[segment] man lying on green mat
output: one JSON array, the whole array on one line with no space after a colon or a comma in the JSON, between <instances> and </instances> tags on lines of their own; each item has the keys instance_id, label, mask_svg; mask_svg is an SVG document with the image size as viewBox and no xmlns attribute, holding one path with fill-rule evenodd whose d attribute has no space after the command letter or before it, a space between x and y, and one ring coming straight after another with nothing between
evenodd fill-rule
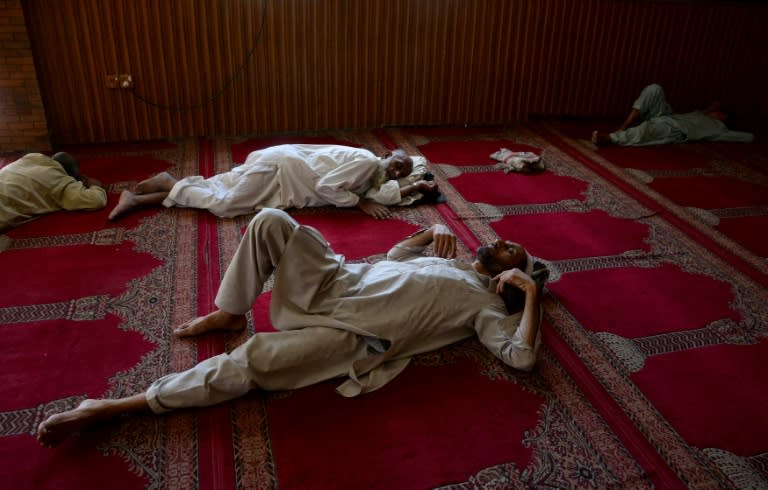
<instances>
[{"instance_id":1,"label":"man lying on green mat","mask_svg":"<svg viewBox=\"0 0 768 490\"><path fill-rule=\"evenodd\" d=\"M754 137L751 133L729 130L725 124L726 115L720 111L719 103L714 102L706 110L675 115L666 99L662 87L657 84L652 84L645 87L633 105L629 115L618 131L605 134L594 130L591 138L593 143L599 146L614 144L624 146L641 146L706 141L752 142ZM638 121L642 122L635 126Z\"/></svg>"},{"instance_id":2,"label":"man lying on green mat","mask_svg":"<svg viewBox=\"0 0 768 490\"><path fill-rule=\"evenodd\" d=\"M37 437L44 446L54 446L76 431L121 414L151 410L154 414L181 408L207 406L238 398L253 389L290 390L338 377L347 378L336 390L343 396L351 397L379 389L402 371L414 355L434 350L476 334L489 351L509 366L526 371L533 369L540 340L540 292L548 271L519 244L501 239L479 248L474 263L456 261L456 237L445 225L434 225L399 242L388 253L387 259L374 263L346 263L314 228L300 225L283 210L264 209L252 219L223 278L215 302L218 310L183 324L173 332L181 338L219 330L243 330L247 324L246 316L270 275L275 274L269 315L278 332L258 333L232 351L205 360L186 371L165 376L152 383L146 392L118 399L85 400L75 409L51 416L39 425ZM435 256L422 256L423 250L432 243Z\"/></svg>"},{"instance_id":3,"label":"man lying on green mat","mask_svg":"<svg viewBox=\"0 0 768 490\"><path fill-rule=\"evenodd\" d=\"M220 217L230 217L252 213L259 209L271 207L279 209L323 206L356 207L378 219L391 217L388 205L409 205L421 197L416 193L436 190L436 183L422 179L426 171L426 164L414 165L414 159L399 149L380 159L366 149L337 145L318 145L294 144L275 146L252 152L244 163L227 172L205 179L199 175L178 180L165 172L139 183L135 192L123 191L119 202L109 215L109 219L114 219L134 209L151 205L175 206L205 209Z\"/></svg>"}]
</instances>

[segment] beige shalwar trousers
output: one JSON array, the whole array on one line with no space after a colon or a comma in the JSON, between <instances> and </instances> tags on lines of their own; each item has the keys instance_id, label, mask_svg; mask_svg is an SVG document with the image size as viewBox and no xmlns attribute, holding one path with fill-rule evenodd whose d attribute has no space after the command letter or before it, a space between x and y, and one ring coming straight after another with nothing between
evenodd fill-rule
<instances>
[{"instance_id":1,"label":"beige shalwar trousers","mask_svg":"<svg viewBox=\"0 0 768 490\"><path fill-rule=\"evenodd\" d=\"M354 333L327 327L309 327L300 329L267 333L258 333L230 353L224 353L202 361L186 371L167 375L157 380L148 388L146 398L152 410L157 413L179 408L207 406L237 398L256 388L269 390L294 389L348 374L351 363L368 355L368 346L364 339ZM217 306L224 311L235 314L247 313L262 290L264 284L277 266L291 237L299 226L286 212L273 209L265 209L255 216L249 225L237 250L224 276L215 301Z\"/></svg>"}]
</instances>

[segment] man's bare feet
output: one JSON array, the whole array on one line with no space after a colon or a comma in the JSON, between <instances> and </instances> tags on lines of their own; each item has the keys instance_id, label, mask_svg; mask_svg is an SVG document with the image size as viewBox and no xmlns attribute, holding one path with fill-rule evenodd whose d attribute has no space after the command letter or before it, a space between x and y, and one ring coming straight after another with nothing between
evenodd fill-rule
<instances>
[{"instance_id":1,"label":"man's bare feet","mask_svg":"<svg viewBox=\"0 0 768 490\"><path fill-rule=\"evenodd\" d=\"M227 331L239 331L244 329L247 325L247 319L245 315L234 315L221 310L217 310L207 315L202 316L189 321L176 328L173 333L178 337L186 337L200 335L208 332L224 330Z\"/></svg>"},{"instance_id":2,"label":"man's bare feet","mask_svg":"<svg viewBox=\"0 0 768 490\"><path fill-rule=\"evenodd\" d=\"M118 204L112 209L108 216L108 220L112 220L129 211L137 206L135 196L131 191L125 190L121 193Z\"/></svg>"},{"instance_id":3,"label":"man's bare feet","mask_svg":"<svg viewBox=\"0 0 768 490\"><path fill-rule=\"evenodd\" d=\"M81 402L77 408L50 416L38 426L37 438L41 445L48 447L52 447L60 444L70 436L97 423L112 419L122 414L149 411L150 407L145 393L138 394L116 399L87 399Z\"/></svg>"},{"instance_id":4,"label":"man's bare feet","mask_svg":"<svg viewBox=\"0 0 768 490\"><path fill-rule=\"evenodd\" d=\"M591 139L592 143L598 146L603 146L610 145L612 142L609 135L607 134L600 133L596 130L592 132Z\"/></svg>"},{"instance_id":5,"label":"man's bare feet","mask_svg":"<svg viewBox=\"0 0 768 490\"><path fill-rule=\"evenodd\" d=\"M39 425L37 432L37 438L41 445L48 447L56 446L63 442L66 438L83 429L92 425L97 422L105 420L111 417L110 411L107 408L108 400L99 400L85 399L77 408L50 416Z\"/></svg>"},{"instance_id":6,"label":"man's bare feet","mask_svg":"<svg viewBox=\"0 0 768 490\"><path fill-rule=\"evenodd\" d=\"M158 192L171 192L172 187L179 181L167 172L162 172L137 184L135 190L136 194L146 194Z\"/></svg>"}]
</instances>

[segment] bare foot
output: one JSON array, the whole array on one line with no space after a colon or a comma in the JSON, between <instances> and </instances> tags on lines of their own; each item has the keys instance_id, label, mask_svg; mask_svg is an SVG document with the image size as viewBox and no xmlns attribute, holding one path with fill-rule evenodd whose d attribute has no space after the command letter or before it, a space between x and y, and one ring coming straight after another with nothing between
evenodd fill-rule
<instances>
[{"instance_id":1,"label":"bare foot","mask_svg":"<svg viewBox=\"0 0 768 490\"><path fill-rule=\"evenodd\" d=\"M185 337L194 336L213 331L218 331L222 330L229 331L239 331L244 329L247 325L247 319L245 315L234 315L221 310L217 310L209 314L189 321L176 328L173 333L178 337Z\"/></svg>"},{"instance_id":2,"label":"bare foot","mask_svg":"<svg viewBox=\"0 0 768 490\"><path fill-rule=\"evenodd\" d=\"M158 192L169 192L178 180L167 172L162 172L154 176L138 183L135 190L136 194L146 194Z\"/></svg>"},{"instance_id":3,"label":"bare foot","mask_svg":"<svg viewBox=\"0 0 768 490\"><path fill-rule=\"evenodd\" d=\"M591 140L595 145L600 146L605 146L611 144L612 142L609 135L600 133L596 130L592 132Z\"/></svg>"},{"instance_id":4,"label":"bare foot","mask_svg":"<svg viewBox=\"0 0 768 490\"><path fill-rule=\"evenodd\" d=\"M125 190L121 193L118 204L112 209L108 216L108 220L112 220L129 211L137 206L135 196L131 191Z\"/></svg>"},{"instance_id":5,"label":"bare foot","mask_svg":"<svg viewBox=\"0 0 768 490\"><path fill-rule=\"evenodd\" d=\"M67 438L75 433L100 421L106 420L112 416L111 412L108 408L108 400L99 400L85 399L77 408L50 416L39 425L37 432L37 438L41 445L48 447L57 446Z\"/></svg>"}]
</instances>

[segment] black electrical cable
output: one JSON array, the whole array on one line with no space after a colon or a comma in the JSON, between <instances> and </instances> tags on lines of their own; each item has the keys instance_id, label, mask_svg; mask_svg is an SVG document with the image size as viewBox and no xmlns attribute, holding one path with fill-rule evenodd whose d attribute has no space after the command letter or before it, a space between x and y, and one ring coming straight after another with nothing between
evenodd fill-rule
<instances>
[{"instance_id":1,"label":"black electrical cable","mask_svg":"<svg viewBox=\"0 0 768 490\"><path fill-rule=\"evenodd\" d=\"M215 101L225 94L234 82L240 78L254 55L263 34L265 28L267 13L267 4L268 0L263 0L262 17L260 27L251 49L246 56L242 64L237 68L229 79L216 91L206 99L199 103L187 105L169 105L163 104L150 100L133 90L130 91L133 96L147 105L164 110L185 111L202 108Z\"/></svg>"}]
</instances>

